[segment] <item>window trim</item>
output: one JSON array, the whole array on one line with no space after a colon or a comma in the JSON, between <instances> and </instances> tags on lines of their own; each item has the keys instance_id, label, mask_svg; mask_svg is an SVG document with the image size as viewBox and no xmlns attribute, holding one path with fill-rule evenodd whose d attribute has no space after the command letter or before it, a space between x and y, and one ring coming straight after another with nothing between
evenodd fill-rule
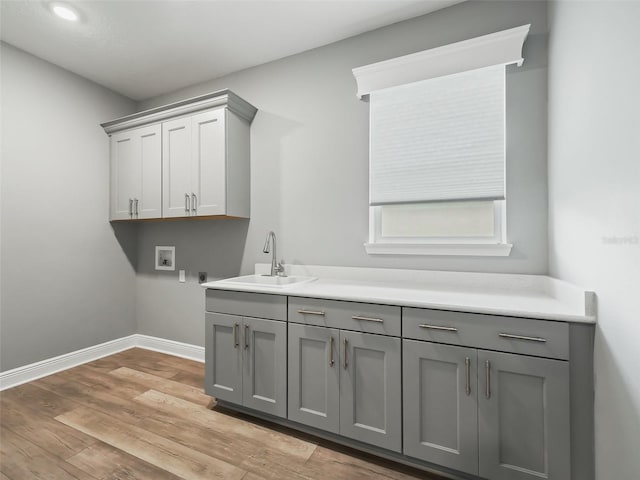
<instances>
[{"instance_id":1,"label":"window trim","mask_svg":"<svg viewBox=\"0 0 640 480\"><path fill-rule=\"evenodd\" d=\"M505 242L506 236L506 201L494 201L494 236L452 237L381 237L381 206L369 206L369 242L364 243L365 253L372 255L426 255L449 256L509 256L513 245Z\"/></svg>"}]
</instances>

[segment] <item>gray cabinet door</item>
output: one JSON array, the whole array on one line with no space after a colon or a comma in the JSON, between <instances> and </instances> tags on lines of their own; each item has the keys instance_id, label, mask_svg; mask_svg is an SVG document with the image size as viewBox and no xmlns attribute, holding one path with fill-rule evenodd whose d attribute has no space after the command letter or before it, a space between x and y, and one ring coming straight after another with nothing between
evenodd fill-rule
<instances>
[{"instance_id":1,"label":"gray cabinet door","mask_svg":"<svg viewBox=\"0 0 640 480\"><path fill-rule=\"evenodd\" d=\"M288 327L288 418L293 421L335 433L339 433L339 374L340 364L338 347L340 336L339 330L291 323Z\"/></svg>"},{"instance_id":2,"label":"gray cabinet door","mask_svg":"<svg viewBox=\"0 0 640 480\"><path fill-rule=\"evenodd\" d=\"M243 317L242 338L242 348L244 353L243 368L243 391L242 402L244 406L280 417L286 417L287 373L287 324L284 322L262 319Z\"/></svg>"},{"instance_id":3,"label":"gray cabinet door","mask_svg":"<svg viewBox=\"0 0 640 480\"><path fill-rule=\"evenodd\" d=\"M480 393L479 398L479 476L496 480L530 480L544 478L551 480L564 480L570 478L569 362L479 350L478 355Z\"/></svg>"},{"instance_id":4,"label":"gray cabinet door","mask_svg":"<svg viewBox=\"0 0 640 480\"><path fill-rule=\"evenodd\" d=\"M341 347L340 386L340 434L350 438L398 452L401 451L402 436L401 371L401 340L397 338L354 332L340 331Z\"/></svg>"},{"instance_id":5,"label":"gray cabinet door","mask_svg":"<svg viewBox=\"0 0 640 480\"><path fill-rule=\"evenodd\" d=\"M210 313L205 313L206 330L205 349L205 393L219 399L239 404L242 404L242 351L239 338L242 322L242 318L238 316Z\"/></svg>"},{"instance_id":6,"label":"gray cabinet door","mask_svg":"<svg viewBox=\"0 0 640 480\"><path fill-rule=\"evenodd\" d=\"M403 340L403 359L404 451L406 455L476 475L478 470L477 409L477 349L410 340Z\"/></svg>"}]
</instances>

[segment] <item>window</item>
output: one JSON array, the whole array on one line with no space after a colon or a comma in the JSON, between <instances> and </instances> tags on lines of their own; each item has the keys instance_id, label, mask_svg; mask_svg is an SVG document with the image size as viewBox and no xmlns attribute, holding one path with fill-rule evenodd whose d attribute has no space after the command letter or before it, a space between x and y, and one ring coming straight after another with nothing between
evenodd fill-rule
<instances>
[{"instance_id":1,"label":"window","mask_svg":"<svg viewBox=\"0 0 640 480\"><path fill-rule=\"evenodd\" d=\"M360 68L354 70L361 96L368 97L370 102L370 235L365 247L369 253L396 254L508 255L511 247L506 241L505 130L505 64L522 62L520 51L529 27L525 26ZM517 44L517 49L504 46ZM496 49L504 57L496 57Z\"/></svg>"}]
</instances>

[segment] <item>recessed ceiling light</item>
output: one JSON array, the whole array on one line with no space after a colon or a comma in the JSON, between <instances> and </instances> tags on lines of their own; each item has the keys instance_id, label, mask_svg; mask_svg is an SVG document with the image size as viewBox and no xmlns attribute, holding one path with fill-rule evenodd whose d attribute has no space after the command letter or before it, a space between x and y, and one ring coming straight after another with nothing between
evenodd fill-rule
<instances>
[{"instance_id":1,"label":"recessed ceiling light","mask_svg":"<svg viewBox=\"0 0 640 480\"><path fill-rule=\"evenodd\" d=\"M51 3L50 6L51 10L59 17L69 21L76 21L79 19L79 15L75 9L69 5L61 3Z\"/></svg>"}]
</instances>

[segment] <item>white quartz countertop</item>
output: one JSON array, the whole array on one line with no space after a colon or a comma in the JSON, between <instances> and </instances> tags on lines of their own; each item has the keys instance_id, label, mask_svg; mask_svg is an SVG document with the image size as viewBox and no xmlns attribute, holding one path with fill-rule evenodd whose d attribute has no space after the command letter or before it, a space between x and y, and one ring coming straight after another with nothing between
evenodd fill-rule
<instances>
[{"instance_id":1,"label":"white quartz countertop","mask_svg":"<svg viewBox=\"0 0 640 480\"><path fill-rule=\"evenodd\" d=\"M202 284L204 288L350 301L467 312L586 323L595 323L595 294L551 277L535 275L492 274L457 272L419 271L408 270L313 266L294 266L287 267L286 274L291 275L301 275L318 277L310 282L281 287L266 285L241 285L227 282L223 279ZM256 274L268 273L269 265L256 264Z\"/></svg>"}]
</instances>

